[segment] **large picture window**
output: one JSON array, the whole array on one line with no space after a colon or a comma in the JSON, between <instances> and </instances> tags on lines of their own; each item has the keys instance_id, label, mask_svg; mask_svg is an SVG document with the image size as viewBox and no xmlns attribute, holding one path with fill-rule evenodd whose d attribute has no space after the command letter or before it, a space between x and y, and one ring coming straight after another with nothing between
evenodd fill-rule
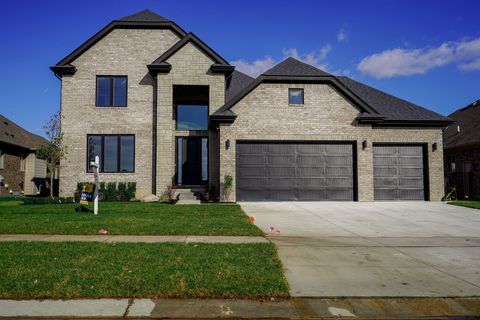
<instances>
[{"instance_id":1,"label":"large picture window","mask_svg":"<svg viewBox=\"0 0 480 320\"><path fill-rule=\"evenodd\" d=\"M135 146L135 139L134 135L87 135L87 172L93 172L89 163L94 161L96 156L98 155L100 159L100 172L107 173L123 173L134 172Z\"/></svg>"},{"instance_id":2,"label":"large picture window","mask_svg":"<svg viewBox=\"0 0 480 320\"><path fill-rule=\"evenodd\" d=\"M96 107L127 107L127 76L97 76L96 83Z\"/></svg>"},{"instance_id":3,"label":"large picture window","mask_svg":"<svg viewBox=\"0 0 480 320\"><path fill-rule=\"evenodd\" d=\"M197 130L208 130L208 105L194 105L178 104L176 107L176 117L177 115L176 124L176 130L182 131Z\"/></svg>"}]
</instances>

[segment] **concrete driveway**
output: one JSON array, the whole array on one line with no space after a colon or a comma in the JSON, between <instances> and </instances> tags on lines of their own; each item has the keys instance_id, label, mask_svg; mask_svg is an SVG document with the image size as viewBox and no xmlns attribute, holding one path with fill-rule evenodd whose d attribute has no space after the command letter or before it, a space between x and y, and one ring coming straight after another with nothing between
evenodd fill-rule
<instances>
[{"instance_id":1,"label":"concrete driveway","mask_svg":"<svg viewBox=\"0 0 480 320\"><path fill-rule=\"evenodd\" d=\"M255 223L269 234L269 238L277 245L291 289L291 295L299 297L377 296L397 297L402 296L480 296L480 210L432 202L374 202L368 203L340 202L242 202L241 206L249 216L255 216Z\"/></svg>"}]
</instances>

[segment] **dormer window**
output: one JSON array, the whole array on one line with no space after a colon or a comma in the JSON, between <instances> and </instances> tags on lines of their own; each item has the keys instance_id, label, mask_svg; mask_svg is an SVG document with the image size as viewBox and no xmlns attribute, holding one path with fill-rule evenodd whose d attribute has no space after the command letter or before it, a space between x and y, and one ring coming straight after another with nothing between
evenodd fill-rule
<instances>
[{"instance_id":1,"label":"dormer window","mask_svg":"<svg viewBox=\"0 0 480 320\"><path fill-rule=\"evenodd\" d=\"M300 88L289 88L289 104L304 104L304 89Z\"/></svg>"},{"instance_id":2,"label":"dormer window","mask_svg":"<svg viewBox=\"0 0 480 320\"><path fill-rule=\"evenodd\" d=\"M127 107L127 76L97 76L96 81L96 107Z\"/></svg>"}]
</instances>

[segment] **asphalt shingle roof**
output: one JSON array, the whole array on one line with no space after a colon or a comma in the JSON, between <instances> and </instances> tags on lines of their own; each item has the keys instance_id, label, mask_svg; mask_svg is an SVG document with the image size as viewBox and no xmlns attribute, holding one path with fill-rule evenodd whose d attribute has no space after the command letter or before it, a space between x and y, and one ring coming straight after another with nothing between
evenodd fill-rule
<instances>
[{"instance_id":1,"label":"asphalt shingle roof","mask_svg":"<svg viewBox=\"0 0 480 320\"><path fill-rule=\"evenodd\" d=\"M234 70L231 76L230 84L226 92L226 101L230 100L244 89L255 79L241 72Z\"/></svg>"},{"instance_id":2,"label":"asphalt shingle roof","mask_svg":"<svg viewBox=\"0 0 480 320\"><path fill-rule=\"evenodd\" d=\"M26 130L19 126L15 123L4 116L0 114L0 142L1 142L21 147L28 149L34 149L38 146L47 142L46 139L38 135L32 133Z\"/></svg>"},{"instance_id":3,"label":"asphalt shingle roof","mask_svg":"<svg viewBox=\"0 0 480 320\"><path fill-rule=\"evenodd\" d=\"M289 57L275 66L263 73L263 75L268 76L303 76L307 77L324 76L331 76L330 74L310 65L297 60L291 57Z\"/></svg>"},{"instance_id":4,"label":"asphalt shingle roof","mask_svg":"<svg viewBox=\"0 0 480 320\"><path fill-rule=\"evenodd\" d=\"M447 127L443 133L444 145L446 149L480 144L480 100L478 100L466 107L460 109L449 115L450 118L456 121L456 123ZM459 125L460 131L456 131Z\"/></svg>"},{"instance_id":5,"label":"asphalt shingle roof","mask_svg":"<svg viewBox=\"0 0 480 320\"><path fill-rule=\"evenodd\" d=\"M117 20L121 21L140 22L159 22L164 21L166 22L171 21L166 18L155 13L149 10L144 10Z\"/></svg>"}]
</instances>

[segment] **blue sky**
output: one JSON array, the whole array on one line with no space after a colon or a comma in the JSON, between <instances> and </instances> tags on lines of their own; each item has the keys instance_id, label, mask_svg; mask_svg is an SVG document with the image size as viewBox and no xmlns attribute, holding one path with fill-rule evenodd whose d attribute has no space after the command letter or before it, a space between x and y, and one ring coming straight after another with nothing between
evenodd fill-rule
<instances>
[{"instance_id":1,"label":"blue sky","mask_svg":"<svg viewBox=\"0 0 480 320\"><path fill-rule=\"evenodd\" d=\"M53 112L60 107L60 83L48 68L60 60L112 20L146 9L150 9L176 22L187 31L193 32L226 59L237 65L237 69L253 74L257 74L288 56L293 56L339 75L345 75L445 115L480 98L480 1L401 0L341 1L249 1L227 1L97 0L67 1L47 0L41 1L3 0L0 5L0 113L35 133L42 133L41 127Z\"/></svg>"}]
</instances>

